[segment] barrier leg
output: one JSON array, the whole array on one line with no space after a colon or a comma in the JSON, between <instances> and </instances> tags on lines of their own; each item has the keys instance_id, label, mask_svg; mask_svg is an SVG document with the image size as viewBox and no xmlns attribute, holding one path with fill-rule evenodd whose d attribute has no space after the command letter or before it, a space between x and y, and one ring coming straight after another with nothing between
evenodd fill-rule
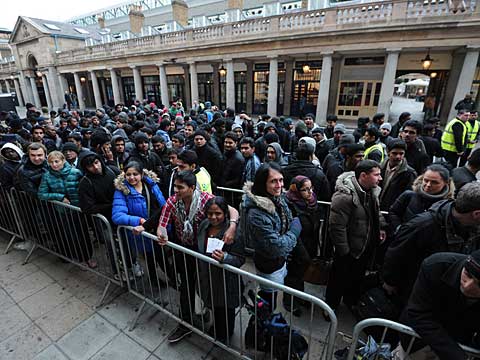
<instances>
[{"instance_id":1,"label":"barrier leg","mask_svg":"<svg viewBox=\"0 0 480 360\"><path fill-rule=\"evenodd\" d=\"M17 236L16 235L12 235L12 236L4 252L4 254L8 254L9 251L11 247L12 247L15 240Z\"/></svg>"},{"instance_id":2,"label":"barrier leg","mask_svg":"<svg viewBox=\"0 0 480 360\"><path fill-rule=\"evenodd\" d=\"M101 297L100 298L98 302L95 306L95 308L98 308L102 306L105 299L110 288L112 282L108 281L105 287Z\"/></svg>"},{"instance_id":3,"label":"barrier leg","mask_svg":"<svg viewBox=\"0 0 480 360\"><path fill-rule=\"evenodd\" d=\"M129 331L133 331L136 326L137 323L139 318L141 315L145 306L146 302L147 301L143 300L129 328Z\"/></svg>"},{"instance_id":4,"label":"barrier leg","mask_svg":"<svg viewBox=\"0 0 480 360\"><path fill-rule=\"evenodd\" d=\"M28 253L23 263L23 265L27 264L31 256L37 247L37 244L35 243L33 243L33 245L29 252Z\"/></svg>"}]
</instances>

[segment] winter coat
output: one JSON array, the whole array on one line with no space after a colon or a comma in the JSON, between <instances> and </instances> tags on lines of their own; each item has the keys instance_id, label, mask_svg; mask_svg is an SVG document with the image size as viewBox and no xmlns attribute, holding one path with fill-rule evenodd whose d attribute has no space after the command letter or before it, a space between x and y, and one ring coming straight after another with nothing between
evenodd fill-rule
<instances>
[{"instance_id":1,"label":"winter coat","mask_svg":"<svg viewBox=\"0 0 480 360\"><path fill-rule=\"evenodd\" d=\"M148 221L154 214L151 213L149 204L147 203L147 199L127 182L123 172L114 180L115 191L113 199L112 216L113 223L117 225L136 226L140 225L140 221L142 218ZM157 184L158 178L155 173L144 169L144 175L142 180L148 188L149 194L153 194L157 200L160 210L165 204L165 200ZM145 241L145 249L148 253L152 251L152 245L150 241ZM143 243L139 240L136 244L138 251L143 251ZM146 221L143 226L147 229ZM132 241L131 237L129 240ZM152 200L151 198L150 205Z\"/></svg>"},{"instance_id":2,"label":"winter coat","mask_svg":"<svg viewBox=\"0 0 480 360\"><path fill-rule=\"evenodd\" d=\"M157 154L152 151L148 151L148 153L144 154L138 151L138 149L134 149L130 154L130 156L127 161L128 162L135 161L141 164L143 168L154 172L160 179L163 178L163 165L160 159Z\"/></svg>"},{"instance_id":3,"label":"winter coat","mask_svg":"<svg viewBox=\"0 0 480 360\"><path fill-rule=\"evenodd\" d=\"M71 166L69 163L65 162L64 167L59 171L55 171L48 167L48 171L44 173L38 190L38 197L40 200L55 201L62 201L65 197L69 200L71 205L75 206L79 206L79 197L78 192L79 182L82 176L81 171Z\"/></svg>"},{"instance_id":4,"label":"winter coat","mask_svg":"<svg viewBox=\"0 0 480 360\"><path fill-rule=\"evenodd\" d=\"M423 262L407 306L399 319L402 323L412 327L421 336L421 342L418 347L429 345L440 360L461 360L466 359L466 355L457 343L472 346L474 334L479 332L480 306L480 299L471 302L463 295L460 289L460 276L467 258L465 255L450 253L438 253L429 257ZM407 348L408 340L404 342L402 338L403 347Z\"/></svg>"},{"instance_id":5,"label":"winter coat","mask_svg":"<svg viewBox=\"0 0 480 360\"><path fill-rule=\"evenodd\" d=\"M298 175L302 175L307 177L311 180L314 191L317 196L318 200L325 201L329 201L331 196L329 185L325 175L321 169L313 164L310 160L295 160L294 162L284 168L283 175L284 173L284 186L288 188L293 178Z\"/></svg>"},{"instance_id":6,"label":"winter coat","mask_svg":"<svg viewBox=\"0 0 480 360\"><path fill-rule=\"evenodd\" d=\"M5 160L2 164L0 161L0 187L4 188L4 189L8 190L14 186L13 179L14 181L14 176L17 170L20 165L22 157L24 155L22 151L19 147L12 143L6 143L2 148L1 158ZM4 157L3 151L6 149L10 149L16 152L19 157L19 161L9 160Z\"/></svg>"},{"instance_id":7,"label":"winter coat","mask_svg":"<svg viewBox=\"0 0 480 360\"><path fill-rule=\"evenodd\" d=\"M452 211L456 202L450 200L442 200L434 204L428 211L418 215L398 228L394 239L387 250L384 261L383 276L386 283L398 288L400 297L406 300L409 295L423 260L433 254L447 251L467 254L480 247L480 239L478 228L468 228L460 224L453 218Z\"/></svg>"},{"instance_id":8,"label":"winter coat","mask_svg":"<svg viewBox=\"0 0 480 360\"><path fill-rule=\"evenodd\" d=\"M413 144L407 144L407 149L405 155L406 160L407 158L408 165L409 165L416 170L417 174L422 174L427 166L431 163L428 155L426 152L425 147L423 143L419 138Z\"/></svg>"},{"instance_id":9,"label":"winter coat","mask_svg":"<svg viewBox=\"0 0 480 360\"><path fill-rule=\"evenodd\" d=\"M198 262L199 268L199 274L201 295L202 299L207 307L211 307L213 302L213 307L222 307L235 308L240 305L239 299L240 289L237 275L228 271L223 271L221 267L211 266L205 261ZM239 268L244 264L245 260L243 252L243 243L238 236L233 244L224 244L222 251L225 253L224 264ZM200 223L197 234L198 250L200 253L205 254L206 248L207 231L210 224L207 218ZM223 237L224 232L228 229L228 224L226 224L224 229L217 237ZM225 306L225 289L226 293L227 306ZM223 286L224 282L224 273L226 288ZM211 282L209 280L211 275Z\"/></svg>"},{"instance_id":10,"label":"winter coat","mask_svg":"<svg viewBox=\"0 0 480 360\"><path fill-rule=\"evenodd\" d=\"M280 204L287 217L286 232L281 235L281 220L273 202L270 198L256 195L251 192L252 183L248 182L243 189L245 193L242 199L242 212L245 218L242 222L244 221L245 227L243 231L244 240L246 244L253 246L255 252L254 259L255 265L262 273L271 273L281 268L285 262L285 260L297 243L297 236L290 229L290 224L292 220L292 214L282 194L280 200Z\"/></svg>"},{"instance_id":11,"label":"winter coat","mask_svg":"<svg viewBox=\"0 0 480 360\"><path fill-rule=\"evenodd\" d=\"M283 167L289 164L288 163L286 159L284 157L282 148L280 144L276 142L273 142L266 146L268 147L265 148L271 147L275 150L276 158L272 161ZM265 157L265 162L269 162L266 156Z\"/></svg>"},{"instance_id":12,"label":"winter coat","mask_svg":"<svg viewBox=\"0 0 480 360\"><path fill-rule=\"evenodd\" d=\"M328 140L324 140L316 144L315 153L315 155L318 159L322 165L325 159L328 154L332 149L331 145L326 141Z\"/></svg>"},{"instance_id":13,"label":"winter coat","mask_svg":"<svg viewBox=\"0 0 480 360\"><path fill-rule=\"evenodd\" d=\"M28 156L25 156L20 166L17 170L13 180L15 189L19 191L23 191L31 195L36 196L42 179L43 174L47 173L47 162L45 161L40 165L35 165L29 160Z\"/></svg>"},{"instance_id":14,"label":"winter coat","mask_svg":"<svg viewBox=\"0 0 480 360\"><path fill-rule=\"evenodd\" d=\"M430 195L422 191L423 175L420 175L414 182L412 186L412 190L408 190L404 192L394 201L389 210L389 221L392 234L398 227L398 226L409 221L418 214L425 212L436 202L447 199L453 199L454 186L452 181L450 181L448 189L445 189L445 193L437 195Z\"/></svg>"},{"instance_id":15,"label":"winter coat","mask_svg":"<svg viewBox=\"0 0 480 360\"><path fill-rule=\"evenodd\" d=\"M222 154L216 149L208 143L206 143L205 146L199 147L195 147L194 149L198 157L198 167L204 167L212 177L212 182L217 183L221 175Z\"/></svg>"},{"instance_id":16,"label":"winter coat","mask_svg":"<svg viewBox=\"0 0 480 360\"><path fill-rule=\"evenodd\" d=\"M241 189L242 185L242 178L245 166L245 159L239 151L235 149L236 150L226 152L224 153L223 166L222 176L219 178L218 185L226 187L231 188Z\"/></svg>"},{"instance_id":17,"label":"winter coat","mask_svg":"<svg viewBox=\"0 0 480 360\"><path fill-rule=\"evenodd\" d=\"M388 211L390 207L399 196L406 190L410 189L417 176L415 170L409 166L406 160L403 160L389 180L386 177L387 169L389 161L387 160L382 164L381 175L383 180L381 184L382 190L380 194L380 209L383 211Z\"/></svg>"},{"instance_id":18,"label":"winter coat","mask_svg":"<svg viewBox=\"0 0 480 360\"><path fill-rule=\"evenodd\" d=\"M371 199L373 202L374 211L370 218L367 202L367 193L363 190L355 177L354 171L344 173L338 177L336 188L336 192L333 194L332 199L329 220L329 227L330 237L335 249L336 255L341 256L349 254L354 258L359 259L367 248L368 239L378 240L380 227L384 227L384 221L379 211L378 197L381 190L379 187L371 189Z\"/></svg>"},{"instance_id":19,"label":"winter coat","mask_svg":"<svg viewBox=\"0 0 480 360\"><path fill-rule=\"evenodd\" d=\"M464 166L453 169L452 174L452 178L454 182L455 186L455 196L457 195L459 190L465 185L468 183L472 182L477 181L476 174L472 173L467 167L468 166Z\"/></svg>"},{"instance_id":20,"label":"winter coat","mask_svg":"<svg viewBox=\"0 0 480 360\"><path fill-rule=\"evenodd\" d=\"M79 163L85 176L79 181L79 193L80 207L85 214L100 214L106 217L106 219L111 220L113 199L115 190L114 181L117 175L111 168L102 163L103 170L102 174L93 174L84 169L82 163ZM97 154L97 158L100 159L100 158Z\"/></svg>"}]
</instances>

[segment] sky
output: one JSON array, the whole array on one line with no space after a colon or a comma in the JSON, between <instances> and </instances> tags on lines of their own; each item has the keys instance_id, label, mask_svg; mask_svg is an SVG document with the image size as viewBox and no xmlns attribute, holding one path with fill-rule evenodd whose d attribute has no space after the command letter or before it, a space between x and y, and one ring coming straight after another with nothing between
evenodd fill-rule
<instances>
[{"instance_id":1,"label":"sky","mask_svg":"<svg viewBox=\"0 0 480 360\"><path fill-rule=\"evenodd\" d=\"M0 14L0 28L6 28L12 30L17 20L18 16L24 16L57 21L64 21L70 18L88 13L117 4L125 3L125 0L2 0L2 4Z\"/></svg>"}]
</instances>

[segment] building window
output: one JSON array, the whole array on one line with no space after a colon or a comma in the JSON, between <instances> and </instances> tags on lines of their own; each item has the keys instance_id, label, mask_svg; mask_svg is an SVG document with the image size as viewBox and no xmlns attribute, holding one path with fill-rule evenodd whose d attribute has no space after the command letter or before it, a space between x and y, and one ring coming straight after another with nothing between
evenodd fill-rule
<instances>
[{"instance_id":1,"label":"building window","mask_svg":"<svg viewBox=\"0 0 480 360\"><path fill-rule=\"evenodd\" d=\"M180 99L185 102L185 92L184 88L185 82L184 75L167 75L167 82L169 97L169 99L176 101ZM170 104L163 104L167 106Z\"/></svg>"},{"instance_id":2,"label":"building window","mask_svg":"<svg viewBox=\"0 0 480 360\"><path fill-rule=\"evenodd\" d=\"M201 102L209 101L211 102L212 101L213 93L213 74L211 73L199 73L197 76L198 85L199 89L198 88L199 99L197 99Z\"/></svg>"},{"instance_id":3,"label":"building window","mask_svg":"<svg viewBox=\"0 0 480 360\"><path fill-rule=\"evenodd\" d=\"M362 106L362 99L364 84L364 82L341 82L340 87L339 99L338 104L340 106Z\"/></svg>"},{"instance_id":4,"label":"building window","mask_svg":"<svg viewBox=\"0 0 480 360\"><path fill-rule=\"evenodd\" d=\"M293 89L291 107L291 115L294 115L302 117L308 113L316 113L320 83L320 79L321 69L320 70L321 63L315 62L309 62L310 70L306 74L303 70L303 66L306 62L296 63L296 66L294 70Z\"/></svg>"},{"instance_id":5,"label":"building window","mask_svg":"<svg viewBox=\"0 0 480 360\"><path fill-rule=\"evenodd\" d=\"M145 98L147 99L149 103L153 102L158 105L161 104L160 82L158 76L144 76L143 78L144 90Z\"/></svg>"},{"instance_id":6,"label":"building window","mask_svg":"<svg viewBox=\"0 0 480 360\"><path fill-rule=\"evenodd\" d=\"M129 106L133 104L136 98L135 93L134 78L132 77L122 77L122 80L125 98L125 105Z\"/></svg>"}]
</instances>

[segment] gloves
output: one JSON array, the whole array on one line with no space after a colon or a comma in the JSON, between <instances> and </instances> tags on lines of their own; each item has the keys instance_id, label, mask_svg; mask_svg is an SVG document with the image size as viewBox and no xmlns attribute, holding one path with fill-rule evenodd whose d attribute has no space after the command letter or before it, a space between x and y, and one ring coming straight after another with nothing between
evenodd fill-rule
<instances>
[{"instance_id":1,"label":"gloves","mask_svg":"<svg viewBox=\"0 0 480 360\"><path fill-rule=\"evenodd\" d=\"M290 229L289 230L294 233L297 238L298 238L302 230L302 226L300 221L298 217L294 217L290 225Z\"/></svg>"}]
</instances>

